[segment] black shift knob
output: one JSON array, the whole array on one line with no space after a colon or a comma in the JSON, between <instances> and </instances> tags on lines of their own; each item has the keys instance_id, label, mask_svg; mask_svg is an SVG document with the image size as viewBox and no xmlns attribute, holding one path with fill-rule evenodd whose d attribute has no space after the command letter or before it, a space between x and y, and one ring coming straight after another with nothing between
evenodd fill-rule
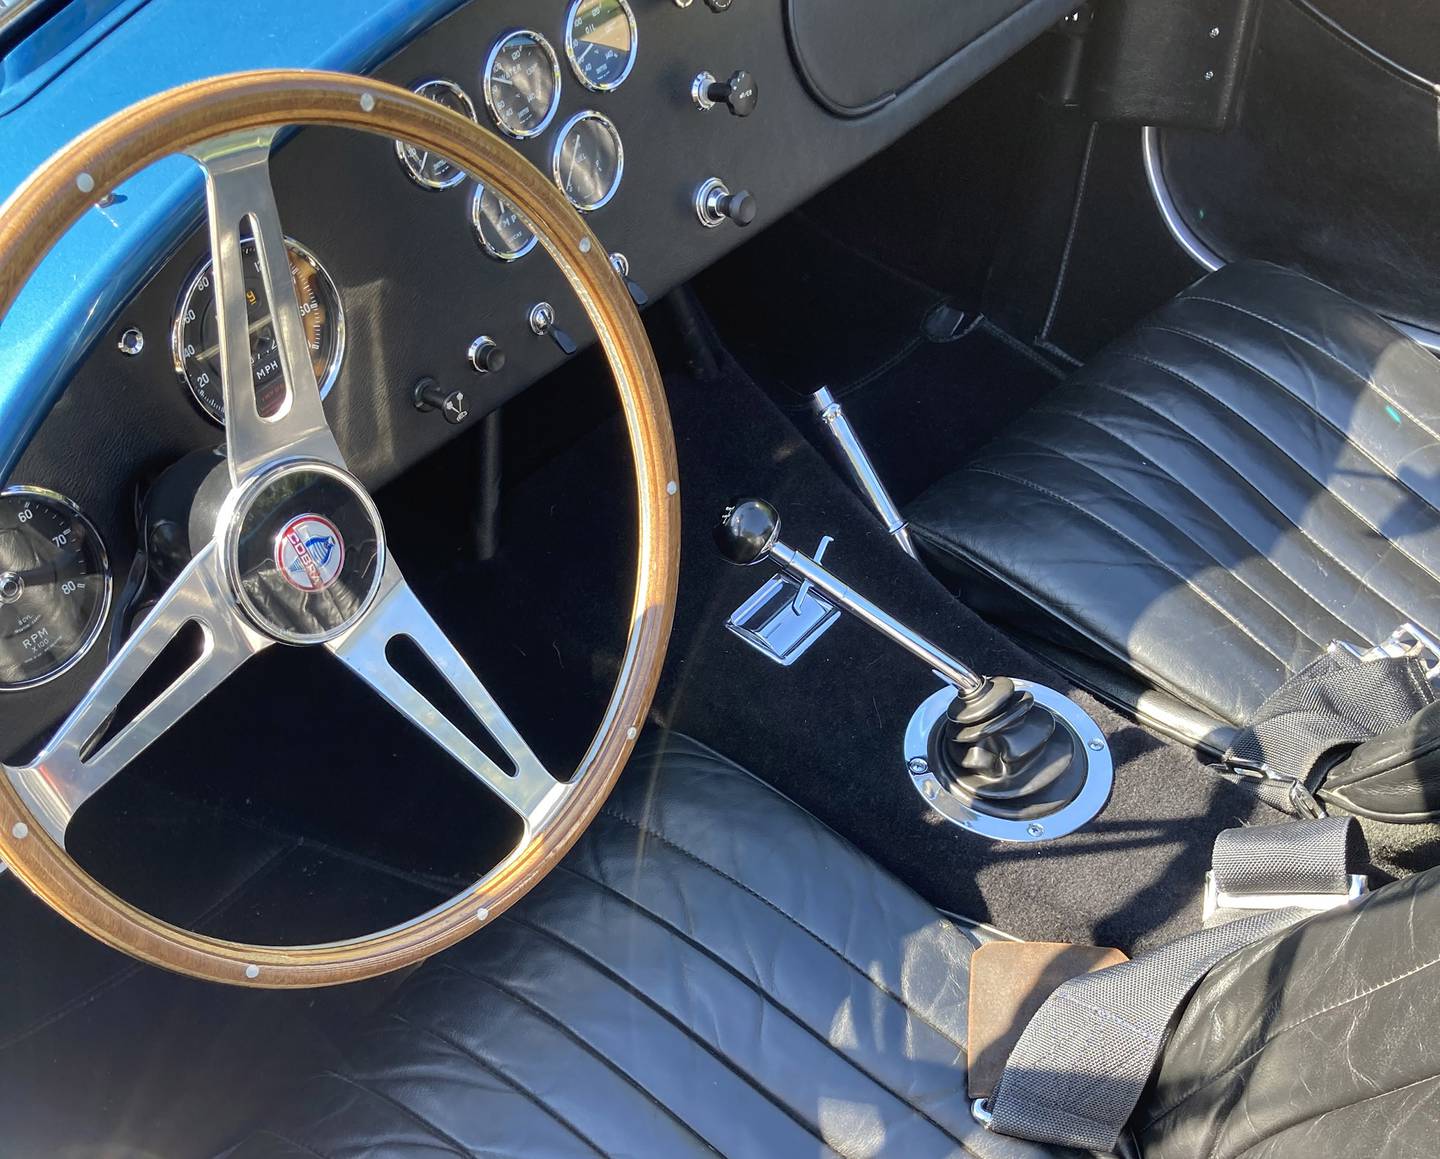
<instances>
[{"instance_id":1,"label":"black shift knob","mask_svg":"<svg viewBox=\"0 0 1440 1159\"><path fill-rule=\"evenodd\" d=\"M770 503L759 499L744 499L734 503L727 508L714 531L714 539L722 555L731 563L743 566L753 564L765 558L779 537L780 523L778 512Z\"/></svg>"}]
</instances>

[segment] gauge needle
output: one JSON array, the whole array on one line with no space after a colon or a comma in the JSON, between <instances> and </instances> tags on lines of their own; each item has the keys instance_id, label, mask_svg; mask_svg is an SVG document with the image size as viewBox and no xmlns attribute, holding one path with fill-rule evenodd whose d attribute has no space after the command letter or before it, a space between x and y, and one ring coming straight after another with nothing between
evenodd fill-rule
<instances>
[{"instance_id":1,"label":"gauge needle","mask_svg":"<svg viewBox=\"0 0 1440 1159\"><path fill-rule=\"evenodd\" d=\"M508 75L497 71L492 74L492 79L515 88L515 81Z\"/></svg>"},{"instance_id":2,"label":"gauge needle","mask_svg":"<svg viewBox=\"0 0 1440 1159\"><path fill-rule=\"evenodd\" d=\"M577 63L583 63L586 58L595 46L595 43L587 41L584 48L579 55Z\"/></svg>"},{"instance_id":3,"label":"gauge needle","mask_svg":"<svg viewBox=\"0 0 1440 1159\"><path fill-rule=\"evenodd\" d=\"M194 358L202 362L207 362L219 352L220 348L219 343L193 355ZM271 322L271 316L267 314L251 322L246 333L252 335Z\"/></svg>"},{"instance_id":4,"label":"gauge needle","mask_svg":"<svg viewBox=\"0 0 1440 1159\"><path fill-rule=\"evenodd\" d=\"M567 190L573 189L573 173L579 154L579 143L577 138L571 152L570 164L567 170L565 185Z\"/></svg>"}]
</instances>

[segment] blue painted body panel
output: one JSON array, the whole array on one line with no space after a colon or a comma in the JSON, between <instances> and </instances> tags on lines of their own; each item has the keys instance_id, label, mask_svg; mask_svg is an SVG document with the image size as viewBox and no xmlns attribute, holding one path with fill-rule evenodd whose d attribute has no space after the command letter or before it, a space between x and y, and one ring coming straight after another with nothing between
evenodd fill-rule
<instances>
[{"instance_id":1,"label":"blue painted body panel","mask_svg":"<svg viewBox=\"0 0 1440 1159\"><path fill-rule=\"evenodd\" d=\"M464 0L149 0L22 104L0 117L0 200L9 196L39 164L78 134L140 99L202 77L255 68L301 67L364 72ZM200 220L204 196L198 168L185 158L172 158L137 175L118 190L123 201L88 213L52 250L0 325L0 479L8 477L24 447L64 387L78 359L112 321L129 296L188 229Z\"/></svg>"}]
</instances>

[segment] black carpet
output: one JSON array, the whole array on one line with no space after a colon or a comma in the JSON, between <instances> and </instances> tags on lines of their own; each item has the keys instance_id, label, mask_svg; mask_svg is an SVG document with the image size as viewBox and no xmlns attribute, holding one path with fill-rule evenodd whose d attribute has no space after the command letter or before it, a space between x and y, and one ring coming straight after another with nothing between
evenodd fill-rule
<instances>
[{"instance_id":1,"label":"black carpet","mask_svg":"<svg viewBox=\"0 0 1440 1159\"><path fill-rule=\"evenodd\" d=\"M1058 379L1058 369L976 313L964 311L956 300L846 244L800 213L771 226L759 243L745 247L697 279L696 291L722 340L740 366L828 457L835 455L825 431L809 419L810 397L819 386L828 386L841 402L895 499L902 505L953 469L957 463L1036 402Z\"/></svg>"},{"instance_id":2,"label":"black carpet","mask_svg":"<svg viewBox=\"0 0 1440 1159\"><path fill-rule=\"evenodd\" d=\"M744 493L770 498L782 513L785 541L808 551L823 533L836 536L826 564L907 622L983 671L1067 683L961 606L924 569L903 555L792 422L732 363L715 382L674 376L667 381L680 455L684 540L679 610L654 717L660 725L693 735L771 782L945 908L1029 938L1093 941L1134 949L1197 926L1201 886L1215 832L1246 821L1279 820L1246 792L1213 776L1189 750L1166 743L1083 694L1076 695L1109 735L1118 767L1114 797L1100 818L1078 834L1042 845L1004 846L936 822L908 782L901 757L901 736L912 709L938 685L922 667L847 617L789 669L777 667L725 630L723 621L770 573L763 567L737 570L717 557L709 532L725 502ZM506 581L556 627L556 674L586 655L604 687L571 704L590 713L574 738L588 738L613 675L633 565L633 542L610 518L630 490L628 453L617 423L600 426L508 496L509 519L564 547ZM565 413L564 392L542 383L533 405Z\"/></svg>"}]
</instances>

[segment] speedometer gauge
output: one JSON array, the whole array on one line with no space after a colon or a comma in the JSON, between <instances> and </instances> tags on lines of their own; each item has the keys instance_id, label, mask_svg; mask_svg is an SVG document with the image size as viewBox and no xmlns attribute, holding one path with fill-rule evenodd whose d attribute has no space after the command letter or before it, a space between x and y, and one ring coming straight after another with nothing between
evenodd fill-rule
<instances>
[{"instance_id":1,"label":"speedometer gauge","mask_svg":"<svg viewBox=\"0 0 1440 1159\"><path fill-rule=\"evenodd\" d=\"M500 129L514 138L528 138L538 135L548 127L558 107L561 77L559 63L555 51L545 37L535 31L521 30L506 35L493 47L486 62L483 89L486 105Z\"/></svg>"},{"instance_id":2,"label":"speedometer gauge","mask_svg":"<svg viewBox=\"0 0 1440 1159\"><path fill-rule=\"evenodd\" d=\"M608 203L618 189L623 174L624 160L623 146L618 130L608 118L595 111L583 111L570 119L558 134L551 158L553 178L576 209L591 212Z\"/></svg>"},{"instance_id":3,"label":"speedometer gauge","mask_svg":"<svg viewBox=\"0 0 1440 1159\"><path fill-rule=\"evenodd\" d=\"M582 84L595 91L609 91L618 87L628 76L636 61L638 36L637 24L628 0L573 0L567 15L565 43L566 53L572 67Z\"/></svg>"},{"instance_id":4,"label":"speedometer gauge","mask_svg":"<svg viewBox=\"0 0 1440 1159\"><path fill-rule=\"evenodd\" d=\"M216 307L212 262L208 258L192 277L182 295L172 333L172 350L176 370L206 414L217 423L224 423L224 405L221 378L218 313ZM291 239L285 240L305 338L322 396L328 393L338 374L344 347L344 315L334 282L312 253ZM245 274L249 340L258 411L264 418L277 413L286 395L275 330L264 286L254 239L242 240L241 257Z\"/></svg>"},{"instance_id":5,"label":"speedometer gauge","mask_svg":"<svg viewBox=\"0 0 1440 1159\"><path fill-rule=\"evenodd\" d=\"M105 549L95 529L71 501L49 490L16 486L0 493L0 689L20 689L52 679L77 663L98 637L109 607L111 581Z\"/></svg>"}]
</instances>

